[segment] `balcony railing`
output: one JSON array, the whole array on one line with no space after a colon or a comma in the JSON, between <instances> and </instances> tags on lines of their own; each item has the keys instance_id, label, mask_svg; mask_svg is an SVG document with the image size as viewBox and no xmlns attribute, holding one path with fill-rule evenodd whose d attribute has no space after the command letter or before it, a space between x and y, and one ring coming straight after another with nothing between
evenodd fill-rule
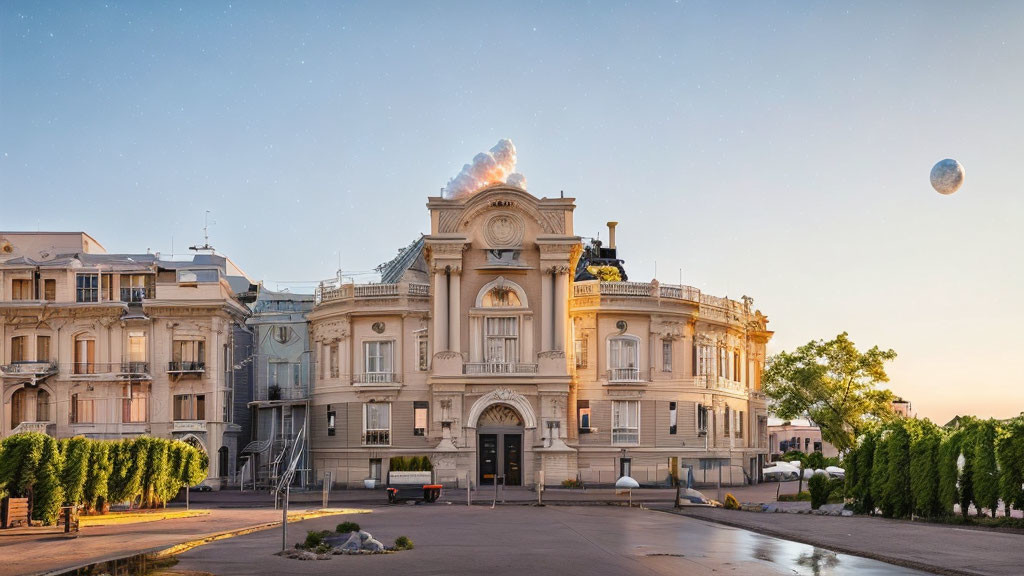
<instances>
[{"instance_id":1,"label":"balcony railing","mask_svg":"<svg viewBox=\"0 0 1024 576\"><path fill-rule=\"evenodd\" d=\"M25 432L35 432L44 434L53 435L55 428L55 424L51 422L21 422L9 432L11 435Z\"/></svg>"},{"instance_id":2,"label":"balcony railing","mask_svg":"<svg viewBox=\"0 0 1024 576\"><path fill-rule=\"evenodd\" d=\"M122 362L120 369L120 374L125 375L149 375L149 362L131 361L129 362Z\"/></svg>"},{"instance_id":3,"label":"balcony railing","mask_svg":"<svg viewBox=\"0 0 1024 576\"><path fill-rule=\"evenodd\" d=\"M385 384L400 383L401 381L399 374L392 372L369 372L365 373L353 374L352 382L356 384Z\"/></svg>"},{"instance_id":4,"label":"balcony railing","mask_svg":"<svg viewBox=\"0 0 1024 576\"><path fill-rule=\"evenodd\" d=\"M315 291L315 303L320 304L328 302L353 298L392 298L404 295L416 297L429 297L429 284L363 284L359 285L322 283Z\"/></svg>"},{"instance_id":5,"label":"balcony railing","mask_svg":"<svg viewBox=\"0 0 1024 576\"><path fill-rule=\"evenodd\" d=\"M477 374L533 374L537 373L538 365L529 363L504 363L484 362L482 363L467 363L463 365L463 373L468 375Z\"/></svg>"},{"instance_id":6,"label":"balcony railing","mask_svg":"<svg viewBox=\"0 0 1024 576\"><path fill-rule=\"evenodd\" d=\"M205 372L205 362L197 361L169 361L168 372L171 373L201 373Z\"/></svg>"},{"instance_id":7,"label":"balcony railing","mask_svg":"<svg viewBox=\"0 0 1024 576\"><path fill-rule=\"evenodd\" d=\"M574 297L596 296L600 295L634 297L642 297L681 300L692 302L700 302L701 298L700 290L692 286L680 285L656 285L652 283L632 282L607 282L595 280L573 283Z\"/></svg>"},{"instance_id":8,"label":"balcony railing","mask_svg":"<svg viewBox=\"0 0 1024 576\"><path fill-rule=\"evenodd\" d=\"M152 299L154 296L154 288L136 287L122 287L120 290L120 301L128 303L140 303L145 299Z\"/></svg>"},{"instance_id":9,"label":"balcony railing","mask_svg":"<svg viewBox=\"0 0 1024 576\"><path fill-rule=\"evenodd\" d=\"M57 373L57 364L52 362L40 362L22 361L20 362L14 362L10 364L0 366L0 373L6 376L37 376Z\"/></svg>"},{"instance_id":10,"label":"balcony railing","mask_svg":"<svg viewBox=\"0 0 1024 576\"><path fill-rule=\"evenodd\" d=\"M390 430L383 429L381 430L368 430L363 434L362 443L365 446L390 446Z\"/></svg>"},{"instance_id":11,"label":"balcony railing","mask_svg":"<svg viewBox=\"0 0 1024 576\"><path fill-rule=\"evenodd\" d=\"M613 368L608 370L607 377L609 382L639 382L646 381L645 375L638 369L634 368Z\"/></svg>"}]
</instances>

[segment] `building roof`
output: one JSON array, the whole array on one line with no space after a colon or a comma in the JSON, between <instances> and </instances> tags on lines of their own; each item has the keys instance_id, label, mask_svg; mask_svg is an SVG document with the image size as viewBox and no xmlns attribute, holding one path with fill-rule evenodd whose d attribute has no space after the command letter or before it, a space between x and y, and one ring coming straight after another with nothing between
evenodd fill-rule
<instances>
[{"instance_id":1,"label":"building roof","mask_svg":"<svg viewBox=\"0 0 1024 576\"><path fill-rule=\"evenodd\" d=\"M388 284L392 284L400 282L406 271L423 258L424 237L422 234L420 237L407 246L399 250L398 255L390 261L380 265L375 269L381 273L381 283Z\"/></svg>"}]
</instances>

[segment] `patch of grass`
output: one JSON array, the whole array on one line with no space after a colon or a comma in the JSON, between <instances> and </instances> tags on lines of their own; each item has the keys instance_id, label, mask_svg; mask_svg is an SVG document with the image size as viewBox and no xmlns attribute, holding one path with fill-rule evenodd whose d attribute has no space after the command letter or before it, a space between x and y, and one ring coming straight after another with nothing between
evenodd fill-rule
<instances>
[{"instance_id":1,"label":"patch of grass","mask_svg":"<svg viewBox=\"0 0 1024 576\"><path fill-rule=\"evenodd\" d=\"M360 528L359 524L354 522L347 521L337 525L336 530L337 533L341 533L358 532Z\"/></svg>"},{"instance_id":2,"label":"patch of grass","mask_svg":"<svg viewBox=\"0 0 1024 576\"><path fill-rule=\"evenodd\" d=\"M778 501L783 502L811 501L811 496L809 491L803 491L798 494L780 494L778 497Z\"/></svg>"},{"instance_id":3,"label":"patch of grass","mask_svg":"<svg viewBox=\"0 0 1024 576\"><path fill-rule=\"evenodd\" d=\"M414 545L411 539L406 536L400 536L395 540L394 547L395 550L410 550L414 548Z\"/></svg>"},{"instance_id":4,"label":"patch of grass","mask_svg":"<svg viewBox=\"0 0 1024 576\"><path fill-rule=\"evenodd\" d=\"M326 554L332 551L332 547L327 542L322 542L313 549L313 551L318 554Z\"/></svg>"}]
</instances>

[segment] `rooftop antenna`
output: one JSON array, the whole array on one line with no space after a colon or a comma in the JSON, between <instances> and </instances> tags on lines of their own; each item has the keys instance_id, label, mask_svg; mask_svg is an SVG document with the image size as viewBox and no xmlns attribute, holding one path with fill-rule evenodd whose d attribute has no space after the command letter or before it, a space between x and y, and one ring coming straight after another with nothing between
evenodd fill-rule
<instances>
[{"instance_id":1,"label":"rooftop antenna","mask_svg":"<svg viewBox=\"0 0 1024 576\"><path fill-rule=\"evenodd\" d=\"M213 252L214 248L209 244L208 231L208 227L211 223L208 217L209 217L210 211L206 209L204 219L204 225L203 229L204 237L204 244L201 246L190 246L189 249L195 251L205 250ZM216 224L216 221L213 221L212 224Z\"/></svg>"}]
</instances>

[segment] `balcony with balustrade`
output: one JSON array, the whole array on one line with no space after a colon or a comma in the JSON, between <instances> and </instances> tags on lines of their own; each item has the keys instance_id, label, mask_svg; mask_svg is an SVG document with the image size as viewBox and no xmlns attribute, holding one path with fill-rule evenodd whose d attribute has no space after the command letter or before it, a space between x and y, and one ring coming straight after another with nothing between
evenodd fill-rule
<instances>
[{"instance_id":1,"label":"balcony with balustrade","mask_svg":"<svg viewBox=\"0 0 1024 576\"><path fill-rule=\"evenodd\" d=\"M201 361L170 361L168 365L167 373L180 375L195 374L200 375L206 372L205 362Z\"/></svg>"},{"instance_id":2,"label":"balcony with balustrade","mask_svg":"<svg viewBox=\"0 0 1024 576\"><path fill-rule=\"evenodd\" d=\"M646 383L649 380L648 373L635 368L612 368L607 370L606 375L607 383L612 384Z\"/></svg>"},{"instance_id":3,"label":"balcony with balustrade","mask_svg":"<svg viewBox=\"0 0 1024 576\"><path fill-rule=\"evenodd\" d=\"M401 374L393 372L366 372L364 373L357 373L352 375L352 383L355 385L371 386L386 385L397 385L401 384Z\"/></svg>"},{"instance_id":4,"label":"balcony with balustrade","mask_svg":"<svg viewBox=\"0 0 1024 576\"><path fill-rule=\"evenodd\" d=\"M56 363L45 361L20 361L4 365L0 365L0 377L12 379L30 379L36 381L58 373L58 367Z\"/></svg>"},{"instance_id":5,"label":"balcony with balustrade","mask_svg":"<svg viewBox=\"0 0 1024 576\"><path fill-rule=\"evenodd\" d=\"M744 302L703 294L698 288L690 286L639 282L615 282L594 280L573 283L573 299L582 299L596 297L602 300L650 300L652 304L659 303L675 303L695 305L699 308L700 318L714 321L729 322L743 322L750 314L749 305Z\"/></svg>"},{"instance_id":6,"label":"balcony with balustrade","mask_svg":"<svg viewBox=\"0 0 1024 576\"><path fill-rule=\"evenodd\" d=\"M370 301L383 299L412 298L428 298L431 290L428 284L413 283L405 284L339 284L335 282L322 282L315 290L315 306L339 301L366 300Z\"/></svg>"},{"instance_id":7,"label":"balcony with balustrade","mask_svg":"<svg viewBox=\"0 0 1024 576\"><path fill-rule=\"evenodd\" d=\"M362 437L362 446L390 446L390 430L386 429L375 429L371 430L366 430Z\"/></svg>"},{"instance_id":8,"label":"balcony with balustrade","mask_svg":"<svg viewBox=\"0 0 1024 576\"><path fill-rule=\"evenodd\" d=\"M534 363L502 362L473 362L473 363L463 363L463 374L468 375L532 375L538 373L538 364Z\"/></svg>"}]
</instances>

